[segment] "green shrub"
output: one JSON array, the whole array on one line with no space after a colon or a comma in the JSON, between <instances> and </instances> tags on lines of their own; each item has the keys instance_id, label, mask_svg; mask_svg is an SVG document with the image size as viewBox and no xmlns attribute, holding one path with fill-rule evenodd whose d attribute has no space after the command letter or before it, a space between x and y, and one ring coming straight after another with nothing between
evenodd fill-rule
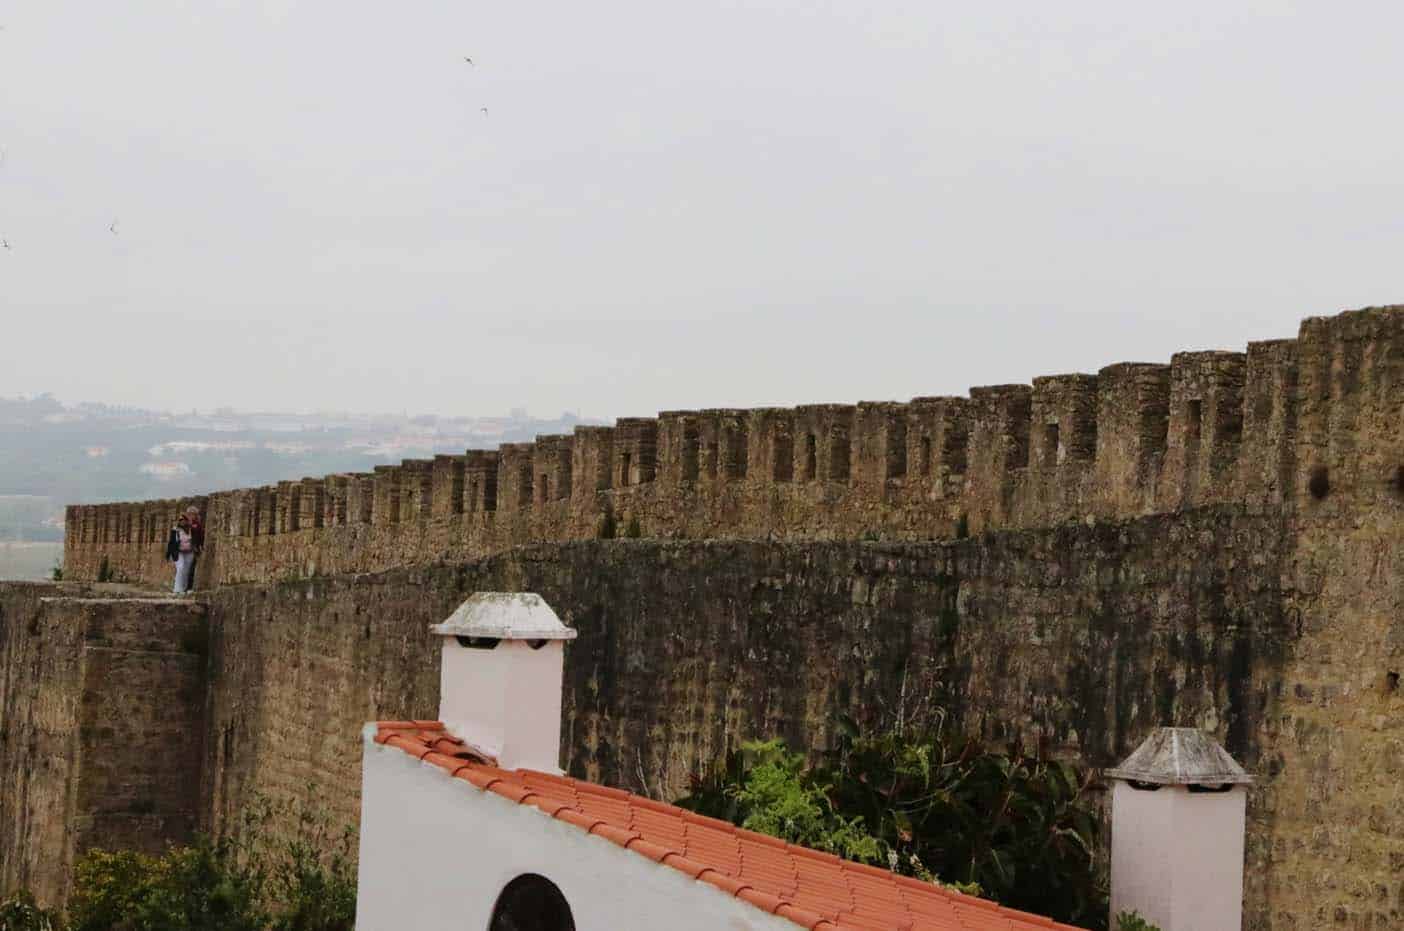
<instances>
[{"instance_id":1,"label":"green shrub","mask_svg":"<svg viewBox=\"0 0 1404 931\"><path fill-rule=\"evenodd\" d=\"M78 860L68 922L34 908L32 898L19 894L0 905L0 931L306 931L353 931L356 899L353 829L333 831L327 818L306 808L295 812L257 799L245 812L240 837L269 837L268 823L275 815L297 822L292 839L271 841L259 847L238 840L200 838L191 846L172 847L159 857L133 852L89 851Z\"/></svg>"},{"instance_id":2,"label":"green shrub","mask_svg":"<svg viewBox=\"0 0 1404 931\"><path fill-rule=\"evenodd\" d=\"M636 539L642 537L641 526L636 514L631 516L625 530L624 535L627 538Z\"/></svg>"},{"instance_id":3,"label":"green shrub","mask_svg":"<svg viewBox=\"0 0 1404 931\"><path fill-rule=\"evenodd\" d=\"M1000 753L937 726L921 733L864 736L846 716L838 722L839 739L810 769L780 741L744 744L705 776L694 777L691 792L677 805L765 833L991 898L1000 903L1089 928L1106 927L1106 897L1093 862L1099 822L1091 806L1082 800L1088 777L1064 763L1028 755L1017 744Z\"/></svg>"},{"instance_id":4,"label":"green shrub","mask_svg":"<svg viewBox=\"0 0 1404 931\"><path fill-rule=\"evenodd\" d=\"M32 895L26 891L18 891L0 901L0 931L61 931L62 925L59 918L55 913L38 907Z\"/></svg>"},{"instance_id":5,"label":"green shrub","mask_svg":"<svg viewBox=\"0 0 1404 931\"><path fill-rule=\"evenodd\" d=\"M298 830L293 839L274 845L265 893L274 917L272 928L276 931L353 931L357 898L355 856L356 834L350 825L337 832L327 817L304 807L297 815Z\"/></svg>"},{"instance_id":6,"label":"green shrub","mask_svg":"<svg viewBox=\"0 0 1404 931\"><path fill-rule=\"evenodd\" d=\"M1160 931L1159 927L1148 922L1135 911L1123 911L1117 915L1117 931Z\"/></svg>"},{"instance_id":7,"label":"green shrub","mask_svg":"<svg viewBox=\"0 0 1404 931\"><path fill-rule=\"evenodd\" d=\"M98 569L96 582L103 583L112 581L113 575L108 556L104 555L102 558Z\"/></svg>"},{"instance_id":8,"label":"green shrub","mask_svg":"<svg viewBox=\"0 0 1404 931\"><path fill-rule=\"evenodd\" d=\"M56 562L51 571L51 579L56 582L64 580L64 570L61 562ZM3 926L0 926L0 931L3 931Z\"/></svg>"},{"instance_id":9,"label":"green shrub","mask_svg":"<svg viewBox=\"0 0 1404 931\"><path fill-rule=\"evenodd\" d=\"M882 852L878 843L864 827L861 818L845 818L837 813L822 787L805 778L802 754L788 752L782 740L744 744L733 764L741 778L726 787L726 815L744 828L862 862L879 863Z\"/></svg>"},{"instance_id":10,"label":"green shrub","mask_svg":"<svg viewBox=\"0 0 1404 931\"><path fill-rule=\"evenodd\" d=\"M208 931L257 931L267 927L267 918L259 904L263 878L257 863L240 862L237 846L230 842L199 839L193 846L173 848L159 858L129 851L112 852L97 850L88 852L77 863L74 895L70 907L68 931L171 931L186 928Z\"/></svg>"}]
</instances>

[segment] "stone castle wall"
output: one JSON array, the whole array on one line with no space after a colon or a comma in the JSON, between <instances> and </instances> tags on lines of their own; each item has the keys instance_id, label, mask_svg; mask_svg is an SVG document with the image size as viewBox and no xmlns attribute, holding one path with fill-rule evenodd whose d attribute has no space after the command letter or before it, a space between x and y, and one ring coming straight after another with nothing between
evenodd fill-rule
<instances>
[{"instance_id":1,"label":"stone castle wall","mask_svg":"<svg viewBox=\"0 0 1404 931\"><path fill-rule=\"evenodd\" d=\"M743 740L781 735L797 747L822 748L839 711L871 727L927 720L941 707L955 725L997 742L1015 735L1093 768L1119 761L1155 726L1197 726L1214 733L1259 779L1250 797L1244 928L1265 931L1334 927L1371 931L1404 926L1404 549L1404 493L1384 489L1364 508L1326 496L1305 520L1226 504L1120 522L992 533L937 543L597 541L526 546L466 564L223 588L208 595L213 624L209 733L202 808L214 830L227 830L256 793L296 803L308 800L308 787L350 823L357 814L356 733L365 719L436 716L439 642L426 631L475 590L537 590L580 634L567 650L562 759L572 774L670 799L684 790L688 776Z\"/></svg>"},{"instance_id":2,"label":"stone castle wall","mask_svg":"<svg viewBox=\"0 0 1404 931\"><path fill-rule=\"evenodd\" d=\"M1109 764L1160 724L1199 726L1214 732L1261 780L1251 799L1245 927L1253 931L1336 927L1365 931L1404 926L1404 414L1404 307L1305 320L1297 340L1251 345L1246 353L1180 354L1167 366L1131 364L1019 386L974 390L970 398L773 410L670 413L521 445L203 498L211 535L202 573L211 628L199 812L203 826L222 832L255 794L305 802L311 785L347 818L355 817L357 732L364 720L434 715L438 662L425 630L476 589L539 590L581 634L568 652L563 751L573 773L669 797L690 771L741 739L782 734L802 747L822 747L837 709L874 724L948 707L959 725L996 740L1005 725L1091 766ZM67 574L92 578L104 559L115 574L166 583L161 541L181 501L70 509ZM28 596L1 590L0 736L12 754L39 676L61 691L74 672L36 659L32 640L61 634L11 621ZM593 540L606 513L654 538L737 538L727 542ZM0 782L0 836L17 815L18 782Z\"/></svg>"},{"instance_id":3,"label":"stone castle wall","mask_svg":"<svg viewBox=\"0 0 1404 931\"><path fill-rule=\"evenodd\" d=\"M62 902L76 856L93 847L160 852L167 843L190 841L201 820L199 790L204 751L208 627L204 605L168 600L108 597L73 586L0 583L0 889L31 888L44 902Z\"/></svg>"},{"instance_id":4,"label":"stone castle wall","mask_svg":"<svg viewBox=\"0 0 1404 931\"><path fill-rule=\"evenodd\" d=\"M562 756L571 773L672 798L691 773L743 739L783 735L798 747L823 747L835 713L844 710L868 726L926 719L943 707L956 725L997 741L1012 734L1094 767L1116 761L1157 725L1199 726L1213 732L1260 780L1250 798L1245 928L1254 931L1332 927L1376 931L1404 923L1404 782L1404 494L1382 486L1370 502L1327 493L1309 514L1290 516L1226 504L1129 520L991 533L935 543L616 540L531 545L465 563L222 587L202 597L210 624L203 726L190 728L202 744L197 807L204 828L229 832L254 798L316 805L353 824L357 811L359 728L365 720L436 715L438 643L426 630L475 590L533 590L541 593L581 635L567 650ZM0 849L0 877L71 823L50 783L66 784L95 746L121 770L144 760L143 745L74 730L85 606L38 601L33 586L0 586ZM187 691L182 674L103 686L159 710ZM130 605L159 625L191 603L170 600ZM51 883L63 860L40 857L25 875Z\"/></svg>"},{"instance_id":5,"label":"stone castle wall","mask_svg":"<svg viewBox=\"0 0 1404 931\"><path fill-rule=\"evenodd\" d=\"M1310 494L1313 474L1336 486L1358 479L1381 486L1396 477L1362 471L1373 459L1398 460L1398 434L1360 432L1367 407L1401 391L1396 374L1404 348L1404 307L1370 309L1303 321L1298 339L1249 344L1246 352L1181 352L1167 365L1122 362L1091 374L1051 376L1027 384L976 388L968 396L777 409L674 411L520 444L377 467L371 472L281 482L274 486L217 493L195 500L207 516L208 540L199 585L367 571L474 558L524 543L594 538L610 514L621 532L635 519L645 537L674 538L937 540L990 530L1042 527L1074 521L1121 519L1220 503L1295 511ZM171 573L163 558L165 536L185 500L70 507L67 514L65 569L72 578L95 579L104 563L116 578L164 584Z\"/></svg>"},{"instance_id":6,"label":"stone castle wall","mask_svg":"<svg viewBox=\"0 0 1404 931\"><path fill-rule=\"evenodd\" d=\"M1312 526L1228 504L1131 520L987 534L937 543L601 541L532 545L468 563L222 588L207 595L211 625L208 720L200 809L209 829L230 831L254 797L314 804L350 824L357 818L359 730L365 720L437 715L439 641L426 630L476 590L539 591L580 634L567 650L561 759L572 774L670 799L684 791L689 776L743 740L780 735L803 749L826 746L839 711L870 727L927 721L944 708L949 724L998 742L1014 736L1094 768L1115 763L1158 725L1198 726L1215 734L1259 779L1250 796L1245 929L1263 931L1332 927L1375 931L1404 925L1404 789L1404 690L1404 501L1380 501L1367 521L1346 510Z\"/></svg>"}]
</instances>

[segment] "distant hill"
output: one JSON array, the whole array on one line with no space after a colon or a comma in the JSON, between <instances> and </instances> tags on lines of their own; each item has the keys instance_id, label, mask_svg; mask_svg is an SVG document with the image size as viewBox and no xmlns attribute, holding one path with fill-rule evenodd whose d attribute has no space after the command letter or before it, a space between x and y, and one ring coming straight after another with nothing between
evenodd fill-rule
<instances>
[{"instance_id":1,"label":"distant hill","mask_svg":"<svg viewBox=\"0 0 1404 931\"><path fill-rule=\"evenodd\" d=\"M175 497L339 472L365 471L378 464L528 440L540 434L569 432L579 423L597 423L566 413L555 419L534 419L519 409L500 417L455 418L397 415L250 413L227 410L181 414L86 403L69 406L46 394L31 398L0 398L0 541L61 541L63 505Z\"/></svg>"}]
</instances>

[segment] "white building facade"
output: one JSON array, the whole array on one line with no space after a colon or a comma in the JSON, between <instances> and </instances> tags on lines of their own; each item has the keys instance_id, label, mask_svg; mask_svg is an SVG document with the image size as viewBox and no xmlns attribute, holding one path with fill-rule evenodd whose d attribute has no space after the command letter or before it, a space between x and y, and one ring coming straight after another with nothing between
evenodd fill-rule
<instances>
[{"instance_id":1,"label":"white building facade","mask_svg":"<svg viewBox=\"0 0 1404 931\"><path fill-rule=\"evenodd\" d=\"M779 841L627 792L564 777L558 768L564 647L575 635L536 594L478 593L432 632L443 638L440 720L369 724L364 733L357 928L363 931L714 931L872 931L881 927L914 931L1028 931L1071 928L945 888ZM1241 913L1244 775L1222 749L1196 732L1160 731L1114 772L1113 909L1136 909L1167 931L1237 931ZM1202 762L1176 768L1165 760Z\"/></svg>"}]
</instances>

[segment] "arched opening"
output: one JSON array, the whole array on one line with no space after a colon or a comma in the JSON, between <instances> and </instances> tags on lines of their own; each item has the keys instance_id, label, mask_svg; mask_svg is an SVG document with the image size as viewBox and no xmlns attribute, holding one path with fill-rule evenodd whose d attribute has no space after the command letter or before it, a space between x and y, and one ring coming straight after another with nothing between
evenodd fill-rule
<instances>
[{"instance_id":1,"label":"arched opening","mask_svg":"<svg viewBox=\"0 0 1404 931\"><path fill-rule=\"evenodd\" d=\"M576 931L570 907L557 886L545 877L535 874L524 874L510 881L496 900L488 931Z\"/></svg>"}]
</instances>

